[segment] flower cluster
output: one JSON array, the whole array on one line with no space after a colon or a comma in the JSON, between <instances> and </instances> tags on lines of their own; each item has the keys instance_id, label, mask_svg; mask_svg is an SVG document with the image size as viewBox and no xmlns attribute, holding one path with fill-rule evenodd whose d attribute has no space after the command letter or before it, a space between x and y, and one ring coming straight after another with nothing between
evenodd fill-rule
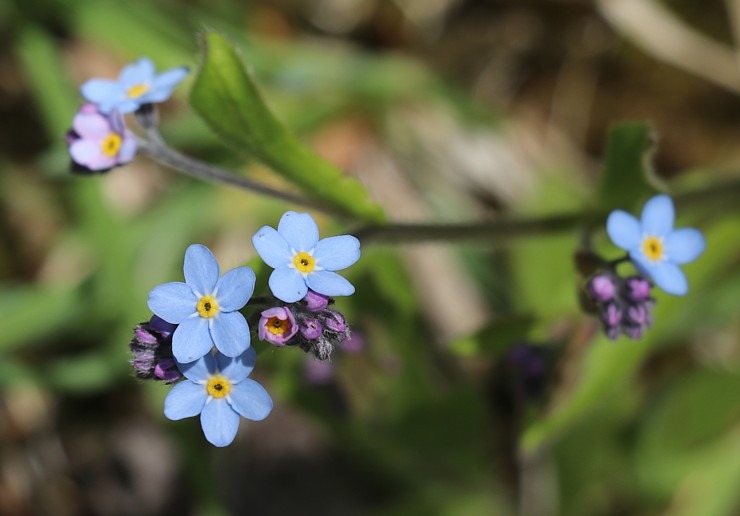
<instances>
[{"instance_id":1,"label":"flower cluster","mask_svg":"<svg viewBox=\"0 0 740 516\"><path fill-rule=\"evenodd\" d=\"M159 379L176 384L165 400L165 416L174 420L200 415L201 425L207 440L217 446L227 446L235 437L241 416L256 421L266 418L272 407L272 400L262 386L248 378L256 361L249 324L242 311L247 308L255 288L256 278L252 269L245 266L234 268L221 275L219 265L211 251L203 245L193 244L186 249L183 268L185 282L171 282L154 287L149 294L148 305L154 315L149 323L143 323L136 327L131 347L136 376L146 379ZM334 302L329 296L353 294L355 287L335 272L356 262L360 255L359 241L353 236L340 236L319 240L317 225L309 214L288 212L282 217L277 231L265 226L253 238L260 256L275 269L270 278L269 285L273 296L254 301L262 310L252 315L259 318L257 333L259 339L278 346L297 346L320 359L328 359L334 347L348 338L350 331L342 313L328 308ZM305 287L303 295L295 300L295 291L300 291L300 281ZM303 264L302 260L310 261L310 267Z\"/></svg>"},{"instance_id":2,"label":"flower cluster","mask_svg":"<svg viewBox=\"0 0 740 516\"><path fill-rule=\"evenodd\" d=\"M78 111L73 120L73 126L66 137L72 162L72 171L80 173L103 173L133 160L137 149L136 136L125 128L122 114L151 109L152 104L162 102L168 99L179 82L183 80L189 71L186 67L175 68L157 75L151 60L147 58L141 58L137 62L124 67L116 81L101 79L91 79L81 86L81 92L86 101Z\"/></svg>"},{"instance_id":3,"label":"flower cluster","mask_svg":"<svg viewBox=\"0 0 740 516\"><path fill-rule=\"evenodd\" d=\"M592 309L597 313L605 333L611 339L616 339L621 335L638 340L652 324L652 312L656 302L650 293L653 284L668 294L682 296L688 292L688 281L679 266L692 262L702 253L705 247L704 237L698 230L691 228L674 229L674 206L670 197L660 194L649 199L643 208L640 219L621 210L615 210L608 217L606 227L608 236L615 245L627 252L627 257L610 262L598 259L604 266L590 277L586 284L586 288ZM619 276L615 266L626 261L631 262L638 273L625 277Z\"/></svg>"}]
</instances>

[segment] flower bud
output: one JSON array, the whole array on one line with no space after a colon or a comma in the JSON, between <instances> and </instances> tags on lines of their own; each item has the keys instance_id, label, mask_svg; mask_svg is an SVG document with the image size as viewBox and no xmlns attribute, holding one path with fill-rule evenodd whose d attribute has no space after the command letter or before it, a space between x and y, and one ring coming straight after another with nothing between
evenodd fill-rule
<instances>
[{"instance_id":1,"label":"flower bud","mask_svg":"<svg viewBox=\"0 0 740 516\"><path fill-rule=\"evenodd\" d=\"M323 330L322 326L317 319L308 318L303 320L300 326L300 332L303 337L308 340L312 341L318 339L322 334Z\"/></svg>"},{"instance_id":2,"label":"flower bud","mask_svg":"<svg viewBox=\"0 0 740 516\"><path fill-rule=\"evenodd\" d=\"M601 303L613 300L617 291L617 286L614 278L606 274L597 274L591 278L587 284L587 289L592 298L596 301Z\"/></svg>"},{"instance_id":3,"label":"flower bud","mask_svg":"<svg viewBox=\"0 0 740 516\"><path fill-rule=\"evenodd\" d=\"M312 312L318 312L322 310L328 306L330 299L329 297L318 293L313 291L314 290L309 289L306 295L302 300L308 310Z\"/></svg>"},{"instance_id":4,"label":"flower bud","mask_svg":"<svg viewBox=\"0 0 740 516\"><path fill-rule=\"evenodd\" d=\"M624 283L624 294L626 299L634 303L638 303L646 300L650 298L651 283L647 279L641 276L633 276L626 279Z\"/></svg>"},{"instance_id":5,"label":"flower bud","mask_svg":"<svg viewBox=\"0 0 740 516\"><path fill-rule=\"evenodd\" d=\"M134 357L130 362L134 369L136 376L143 379L161 380L168 384L173 383L181 379L182 375L178 369L172 354L172 334L177 326L153 315L149 322L141 323L134 328L134 337L130 343L130 349Z\"/></svg>"}]
</instances>

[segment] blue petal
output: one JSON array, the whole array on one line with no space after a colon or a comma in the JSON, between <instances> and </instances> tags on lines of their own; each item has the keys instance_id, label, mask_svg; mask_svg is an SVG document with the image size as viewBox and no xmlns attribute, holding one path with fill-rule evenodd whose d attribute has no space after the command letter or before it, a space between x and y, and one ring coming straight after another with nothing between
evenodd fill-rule
<instances>
[{"instance_id":1,"label":"blue petal","mask_svg":"<svg viewBox=\"0 0 740 516\"><path fill-rule=\"evenodd\" d=\"M189 286L181 282L171 282L156 287L150 291L148 299L148 307L159 317L173 324L178 324L196 312L197 299Z\"/></svg>"},{"instance_id":2,"label":"blue petal","mask_svg":"<svg viewBox=\"0 0 740 516\"><path fill-rule=\"evenodd\" d=\"M186 77L189 72L189 68L185 66L174 68L164 72L155 77L152 83L152 89L156 90L162 88L169 89L173 88Z\"/></svg>"},{"instance_id":3,"label":"blue petal","mask_svg":"<svg viewBox=\"0 0 740 516\"><path fill-rule=\"evenodd\" d=\"M219 279L220 270L217 260L208 248L199 244L193 244L188 247L185 254L184 267L184 275L186 283L193 289L198 296L210 295L213 291Z\"/></svg>"},{"instance_id":4,"label":"blue petal","mask_svg":"<svg viewBox=\"0 0 740 516\"><path fill-rule=\"evenodd\" d=\"M685 295L688 291L688 284L685 275L678 266L669 262L663 262L651 268L650 273L656 285L667 293L679 296Z\"/></svg>"},{"instance_id":5,"label":"blue petal","mask_svg":"<svg viewBox=\"0 0 740 516\"><path fill-rule=\"evenodd\" d=\"M343 235L323 239L318 242L315 248L314 256L317 265L331 271L340 270L350 266L356 262L360 257L360 242L356 237L349 235Z\"/></svg>"},{"instance_id":6,"label":"blue petal","mask_svg":"<svg viewBox=\"0 0 740 516\"><path fill-rule=\"evenodd\" d=\"M172 350L174 356L178 362L186 363L191 362L200 358L207 354L212 348L214 344L209 331L207 319L197 316L183 320L179 325L173 334Z\"/></svg>"},{"instance_id":7,"label":"blue petal","mask_svg":"<svg viewBox=\"0 0 740 516\"><path fill-rule=\"evenodd\" d=\"M139 60L124 67L119 75L119 82L126 88L141 84L150 84L154 78L155 71L153 62L147 58L140 58Z\"/></svg>"},{"instance_id":8,"label":"blue petal","mask_svg":"<svg viewBox=\"0 0 740 516\"><path fill-rule=\"evenodd\" d=\"M254 291L256 279L255 274L251 268L247 267L239 267L229 271L219 279L215 289L217 302L221 310L227 312L238 310L245 306Z\"/></svg>"},{"instance_id":9,"label":"blue petal","mask_svg":"<svg viewBox=\"0 0 740 516\"><path fill-rule=\"evenodd\" d=\"M207 393L204 386L188 381L184 381L175 385L166 396L164 403L164 413L167 418L173 420L178 420L198 415L204 407L207 397Z\"/></svg>"},{"instance_id":10,"label":"blue petal","mask_svg":"<svg viewBox=\"0 0 740 516\"><path fill-rule=\"evenodd\" d=\"M228 446L233 441L239 428L239 416L224 399L211 398L201 411L201 425L206 439L212 444L218 447Z\"/></svg>"},{"instance_id":11,"label":"blue petal","mask_svg":"<svg viewBox=\"0 0 740 516\"><path fill-rule=\"evenodd\" d=\"M250 333L248 325L243 315L239 312L220 312L213 320L211 324L210 333L217 349L222 353L228 357L232 357L242 354L250 345Z\"/></svg>"},{"instance_id":12,"label":"blue petal","mask_svg":"<svg viewBox=\"0 0 740 516\"><path fill-rule=\"evenodd\" d=\"M351 283L343 277L336 273L328 271L317 271L308 275L306 281L309 288L320 294L327 296L347 296L354 293L355 289Z\"/></svg>"},{"instance_id":13,"label":"blue petal","mask_svg":"<svg viewBox=\"0 0 740 516\"><path fill-rule=\"evenodd\" d=\"M185 377L194 382L207 382L210 376L214 375L217 370L217 363L215 358L209 352L199 359L188 363L178 363L177 365L179 370Z\"/></svg>"},{"instance_id":14,"label":"blue petal","mask_svg":"<svg viewBox=\"0 0 740 516\"><path fill-rule=\"evenodd\" d=\"M134 112L140 107L141 103L137 98L137 100L127 99L123 99L110 104L109 110L115 109L123 114L128 113ZM103 111L103 106L108 106L107 104L101 103L99 106L100 110Z\"/></svg>"},{"instance_id":15,"label":"blue petal","mask_svg":"<svg viewBox=\"0 0 740 516\"><path fill-rule=\"evenodd\" d=\"M272 409L273 405L272 399L264 388L254 380L247 379L238 384L234 385L228 396L229 401L236 412L246 418L255 421L259 421L264 419L268 416Z\"/></svg>"},{"instance_id":16,"label":"blue petal","mask_svg":"<svg viewBox=\"0 0 740 516\"><path fill-rule=\"evenodd\" d=\"M117 82L101 79L93 79L88 81L81 86L81 94L87 100L98 105L100 111L106 114L110 111L111 104L120 101L124 94L122 87ZM109 109L103 110L102 104L105 104Z\"/></svg>"},{"instance_id":17,"label":"blue petal","mask_svg":"<svg viewBox=\"0 0 740 516\"><path fill-rule=\"evenodd\" d=\"M252 238L253 245L264 262L272 268L277 268L291 262L292 256L290 246L286 240L274 228L267 226L263 226Z\"/></svg>"},{"instance_id":18,"label":"blue petal","mask_svg":"<svg viewBox=\"0 0 740 516\"><path fill-rule=\"evenodd\" d=\"M642 229L645 234L659 236L664 236L670 233L673 227L674 219L674 209L672 200L669 196L661 194L653 197L647 201L642 211L641 220Z\"/></svg>"},{"instance_id":19,"label":"blue petal","mask_svg":"<svg viewBox=\"0 0 740 516\"><path fill-rule=\"evenodd\" d=\"M247 378L253 369L256 359L256 353L255 348L251 347L237 357L231 358L221 354L216 355L219 371L233 383L238 383Z\"/></svg>"},{"instance_id":20,"label":"blue petal","mask_svg":"<svg viewBox=\"0 0 740 516\"><path fill-rule=\"evenodd\" d=\"M319 231L317 226L310 214L288 211L282 216L278 226L278 233L283 236L293 250L298 251L311 251L317 244L319 237Z\"/></svg>"},{"instance_id":21,"label":"blue petal","mask_svg":"<svg viewBox=\"0 0 740 516\"><path fill-rule=\"evenodd\" d=\"M634 216L621 210L614 210L608 217L606 225L607 234L615 245L625 250L629 250L638 246L642 235L640 224Z\"/></svg>"},{"instance_id":22,"label":"blue petal","mask_svg":"<svg viewBox=\"0 0 740 516\"><path fill-rule=\"evenodd\" d=\"M706 244L704 237L700 231L692 228L682 228L674 231L667 236L665 240L665 249L668 259L672 262L678 264L685 264L694 260L704 251Z\"/></svg>"},{"instance_id":23,"label":"blue petal","mask_svg":"<svg viewBox=\"0 0 740 516\"><path fill-rule=\"evenodd\" d=\"M306 282L299 272L295 269L287 266L283 266L275 269L270 276L268 283L271 290L274 296L283 301L289 303L295 302L305 297L308 290Z\"/></svg>"}]
</instances>

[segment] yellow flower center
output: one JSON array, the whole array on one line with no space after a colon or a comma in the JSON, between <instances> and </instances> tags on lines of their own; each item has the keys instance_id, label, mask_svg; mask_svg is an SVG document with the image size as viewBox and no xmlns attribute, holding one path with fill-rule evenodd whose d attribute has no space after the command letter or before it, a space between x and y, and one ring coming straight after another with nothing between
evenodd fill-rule
<instances>
[{"instance_id":1,"label":"yellow flower center","mask_svg":"<svg viewBox=\"0 0 740 516\"><path fill-rule=\"evenodd\" d=\"M215 298L209 295L205 295L199 300L197 304L197 310L200 316L206 318L211 318L217 315L219 308Z\"/></svg>"},{"instance_id":2,"label":"yellow flower center","mask_svg":"<svg viewBox=\"0 0 740 516\"><path fill-rule=\"evenodd\" d=\"M117 155L120 149L122 143L122 139L119 135L115 133L111 133L104 139L102 144L101 149L104 154L109 157L113 157Z\"/></svg>"},{"instance_id":3,"label":"yellow flower center","mask_svg":"<svg viewBox=\"0 0 740 516\"><path fill-rule=\"evenodd\" d=\"M651 261L657 261L663 258L664 254L664 246L662 238L654 236L648 236L644 238L642 245L642 250L645 256Z\"/></svg>"},{"instance_id":4,"label":"yellow flower center","mask_svg":"<svg viewBox=\"0 0 740 516\"><path fill-rule=\"evenodd\" d=\"M228 379L224 377L219 375L211 376L208 382L206 388L209 395L215 398L222 398L226 396L231 389L231 384Z\"/></svg>"},{"instance_id":5,"label":"yellow flower center","mask_svg":"<svg viewBox=\"0 0 740 516\"><path fill-rule=\"evenodd\" d=\"M130 98L137 98L148 92L150 88L149 85L141 83L143 84L137 84L131 87L126 91L126 95Z\"/></svg>"},{"instance_id":6,"label":"yellow flower center","mask_svg":"<svg viewBox=\"0 0 740 516\"><path fill-rule=\"evenodd\" d=\"M305 252L299 252L294 256L293 263L297 270L303 273L308 273L314 270L315 264L315 259L309 253Z\"/></svg>"},{"instance_id":7,"label":"yellow flower center","mask_svg":"<svg viewBox=\"0 0 740 516\"><path fill-rule=\"evenodd\" d=\"M266 323L267 330L274 335L282 335L286 333L290 328L290 321L286 320L282 320L276 317L270 317Z\"/></svg>"}]
</instances>

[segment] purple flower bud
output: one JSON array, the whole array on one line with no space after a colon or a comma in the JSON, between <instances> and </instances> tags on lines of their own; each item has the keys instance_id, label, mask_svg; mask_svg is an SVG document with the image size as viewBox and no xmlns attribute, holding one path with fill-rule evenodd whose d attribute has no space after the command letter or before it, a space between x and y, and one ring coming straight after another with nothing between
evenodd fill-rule
<instances>
[{"instance_id":1,"label":"purple flower bud","mask_svg":"<svg viewBox=\"0 0 740 516\"><path fill-rule=\"evenodd\" d=\"M650 282L645 278L641 276L633 276L626 279L624 285L624 290L626 299L634 303L639 303L648 299L649 299L651 287Z\"/></svg>"},{"instance_id":2,"label":"purple flower bud","mask_svg":"<svg viewBox=\"0 0 740 516\"><path fill-rule=\"evenodd\" d=\"M300 326L300 331L302 336L306 339L312 341L318 339L321 335L323 331L322 326L317 319L308 318L303 320Z\"/></svg>"},{"instance_id":3,"label":"purple flower bud","mask_svg":"<svg viewBox=\"0 0 740 516\"><path fill-rule=\"evenodd\" d=\"M333 331L341 333L345 332L347 329L347 325L344 316L339 312L330 310L326 310L322 313L326 316L323 320L327 328Z\"/></svg>"},{"instance_id":4,"label":"purple flower bud","mask_svg":"<svg viewBox=\"0 0 740 516\"><path fill-rule=\"evenodd\" d=\"M143 379L163 380L166 384L173 383L181 379L182 375L178 369L172 354L172 334L177 326L154 315L149 322L141 323L134 328L134 337L130 343L130 349L134 357L130 362L134 368L136 376Z\"/></svg>"},{"instance_id":5,"label":"purple flower bud","mask_svg":"<svg viewBox=\"0 0 740 516\"><path fill-rule=\"evenodd\" d=\"M622 319L622 313L616 303L607 303L604 307L602 311L602 315L601 319L604 325L608 328L610 328L618 326Z\"/></svg>"},{"instance_id":6,"label":"purple flower bud","mask_svg":"<svg viewBox=\"0 0 740 516\"><path fill-rule=\"evenodd\" d=\"M615 326L613 327L609 327L605 328L605 333L608 339L613 340L615 340L619 338L620 332L620 328L619 326Z\"/></svg>"},{"instance_id":7,"label":"purple flower bud","mask_svg":"<svg viewBox=\"0 0 740 516\"><path fill-rule=\"evenodd\" d=\"M617 286L614 278L606 274L599 274L592 277L587 284L587 290L594 300L598 302L604 302L611 301L614 297L617 291Z\"/></svg>"},{"instance_id":8,"label":"purple flower bud","mask_svg":"<svg viewBox=\"0 0 740 516\"><path fill-rule=\"evenodd\" d=\"M295 336L298 330L295 319L291 311L286 307L273 307L261 312L261 317L258 324L258 336L260 340L268 342L277 346L284 346L289 340Z\"/></svg>"},{"instance_id":9,"label":"purple flower bud","mask_svg":"<svg viewBox=\"0 0 740 516\"><path fill-rule=\"evenodd\" d=\"M639 327L648 324L648 312L647 307L642 304L636 304L634 305L628 305L626 312L625 323Z\"/></svg>"},{"instance_id":10,"label":"purple flower bud","mask_svg":"<svg viewBox=\"0 0 740 516\"><path fill-rule=\"evenodd\" d=\"M328 306L330 299L329 297L318 293L313 291L314 290L309 289L306 295L303 300L308 310L314 312L318 312L322 310Z\"/></svg>"}]
</instances>

